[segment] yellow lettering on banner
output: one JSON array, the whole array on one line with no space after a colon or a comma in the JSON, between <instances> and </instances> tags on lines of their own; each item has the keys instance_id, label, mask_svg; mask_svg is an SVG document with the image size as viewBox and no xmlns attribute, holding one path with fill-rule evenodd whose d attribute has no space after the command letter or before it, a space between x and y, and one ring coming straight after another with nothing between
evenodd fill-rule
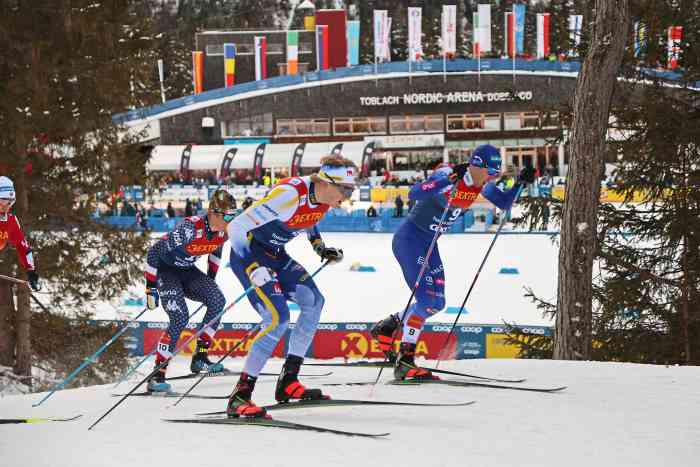
<instances>
[{"instance_id":1,"label":"yellow lettering on banner","mask_svg":"<svg viewBox=\"0 0 700 467\"><path fill-rule=\"evenodd\" d=\"M196 339L192 339L188 344L184 350L183 348L183 353L188 354L194 353L196 346ZM179 340L180 344L190 338L194 333L185 329L181 334L181 335Z\"/></svg>"},{"instance_id":2,"label":"yellow lettering on banner","mask_svg":"<svg viewBox=\"0 0 700 467\"><path fill-rule=\"evenodd\" d=\"M428 349L427 345L425 341L421 341L419 340L416 347L416 354L428 354Z\"/></svg>"}]
</instances>

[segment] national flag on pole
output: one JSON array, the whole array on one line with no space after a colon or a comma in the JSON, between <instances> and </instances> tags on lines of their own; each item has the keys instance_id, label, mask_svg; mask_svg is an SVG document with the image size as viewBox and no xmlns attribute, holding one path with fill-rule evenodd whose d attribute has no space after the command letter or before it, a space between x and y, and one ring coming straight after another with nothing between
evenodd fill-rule
<instances>
[{"instance_id":1,"label":"national flag on pole","mask_svg":"<svg viewBox=\"0 0 700 467\"><path fill-rule=\"evenodd\" d=\"M480 52L489 52L492 50L491 33L491 4L478 4L479 24L479 48Z\"/></svg>"},{"instance_id":2,"label":"national flag on pole","mask_svg":"<svg viewBox=\"0 0 700 467\"><path fill-rule=\"evenodd\" d=\"M328 25L316 25L316 42L317 64L317 71L324 70L329 68L329 40Z\"/></svg>"},{"instance_id":3,"label":"national flag on pole","mask_svg":"<svg viewBox=\"0 0 700 467\"><path fill-rule=\"evenodd\" d=\"M296 75L298 71L298 41L299 35L298 31L287 31L287 75Z\"/></svg>"},{"instance_id":4,"label":"national flag on pole","mask_svg":"<svg viewBox=\"0 0 700 467\"><path fill-rule=\"evenodd\" d=\"M479 15L477 12L473 12L473 27L472 52L474 57L480 57L481 54L480 43Z\"/></svg>"},{"instance_id":5,"label":"national flag on pole","mask_svg":"<svg viewBox=\"0 0 700 467\"><path fill-rule=\"evenodd\" d=\"M526 6L523 4L513 4L514 24L514 37L516 52L516 54L524 54L524 42L525 22Z\"/></svg>"},{"instance_id":6,"label":"national flag on pole","mask_svg":"<svg viewBox=\"0 0 700 467\"><path fill-rule=\"evenodd\" d=\"M443 5L442 20L442 32L441 36L442 40L442 50L443 56L448 55L454 56L456 53L456 18L457 10L456 5Z\"/></svg>"},{"instance_id":7,"label":"national flag on pole","mask_svg":"<svg viewBox=\"0 0 700 467\"><path fill-rule=\"evenodd\" d=\"M547 58L550 52L549 41L550 19L550 13L541 13L537 15L537 59Z\"/></svg>"},{"instance_id":8,"label":"national flag on pole","mask_svg":"<svg viewBox=\"0 0 700 467\"><path fill-rule=\"evenodd\" d=\"M230 87L234 85L235 81L235 63L236 49L235 44L231 43L224 43L224 59L225 81L225 87Z\"/></svg>"},{"instance_id":9,"label":"national flag on pole","mask_svg":"<svg viewBox=\"0 0 700 467\"><path fill-rule=\"evenodd\" d=\"M678 61L680 57L682 34L683 30L683 26L670 26L667 31L668 37L668 53L667 68L673 70L678 67Z\"/></svg>"},{"instance_id":10,"label":"national flag on pole","mask_svg":"<svg viewBox=\"0 0 700 467\"><path fill-rule=\"evenodd\" d=\"M347 21L347 32L348 54L348 66L353 66L359 64L360 27L360 21Z\"/></svg>"},{"instance_id":11,"label":"national flag on pole","mask_svg":"<svg viewBox=\"0 0 700 467\"><path fill-rule=\"evenodd\" d=\"M203 85L204 63L204 53L201 51L192 51L193 63L193 81L194 93L197 94L203 92Z\"/></svg>"},{"instance_id":12,"label":"national flag on pole","mask_svg":"<svg viewBox=\"0 0 700 467\"><path fill-rule=\"evenodd\" d=\"M634 22L634 57L640 57L645 53L647 48L648 38L647 25L640 21Z\"/></svg>"},{"instance_id":13,"label":"national flag on pole","mask_svg":"<svg viewBox=\"0 0 700 467\"><path fill-rule=\"evenodd\" d=\"M583 16L581 15L569 15L569 24L570 44L571 48L570 52L570 56L577 56L578 54L577 49L581 41L582 24Z\"/></svg>"},{"instance_id":14,"label":"national flag on pole","mask_svg":"<svg viewBox=\"0 0 700 467\"><path fill-rule=\"evenodd\" d=\"M421 41L422 29L422 9L419 7L408 7L408 60L413 61L420 60L422 56L422 45Z\"/></svg>"},{"instance_id":15,"label":"national flag on pole","mask_svg":"<svg viewBox=\"0 0 700 467\"><path fill-rule=\"evenodd\" d=\"M266 58L267 52L266 37L262 36L254 36L255 58L255 80L263 80L267 78L267 73Z\"/></svg>"},{"instance_id":16,"label":"national flag on pole","mask_svg":"<svg viewBox=\"0 0 700 467\"><path fill-rule=\"evenodd\" d=\"M514 17L513 12L505 12L504 19L504 49L509 57L513 57L513 48L514 26Z\"/></svg>"}]
</instances>

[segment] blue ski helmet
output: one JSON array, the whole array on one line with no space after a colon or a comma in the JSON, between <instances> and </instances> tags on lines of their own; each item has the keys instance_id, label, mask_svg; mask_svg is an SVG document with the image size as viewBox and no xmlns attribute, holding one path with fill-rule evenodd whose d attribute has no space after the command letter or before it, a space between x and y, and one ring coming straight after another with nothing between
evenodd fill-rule
<instances>
[{"instance_id":1,"label":"blue ski helmet","mask_svg":"<svg viewBox=\"0 0 700 467\"><path fill-rule=\"evenodd\" d=\"M496 176L500 174L502 160L500 152L497 148L488 144L477 146L468 162L471 166L483 168L487 168L490 176Z\"/></svg>"}]
</instances>

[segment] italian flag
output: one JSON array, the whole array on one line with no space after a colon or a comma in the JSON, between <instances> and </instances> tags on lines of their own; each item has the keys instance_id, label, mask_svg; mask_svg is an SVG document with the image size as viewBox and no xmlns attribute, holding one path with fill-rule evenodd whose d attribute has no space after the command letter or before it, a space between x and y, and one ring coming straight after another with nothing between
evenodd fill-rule
<instances>
[{"instance_id":1,"label":"italian flag","mask_svg":"<svg viewBox=\"0 0 700 467\"><path fill-rule=\"evenodd\" d=\"M298 71L298 31L288 31L287 36L287 75L296 75Z\"/></svg>"}]
</instances>

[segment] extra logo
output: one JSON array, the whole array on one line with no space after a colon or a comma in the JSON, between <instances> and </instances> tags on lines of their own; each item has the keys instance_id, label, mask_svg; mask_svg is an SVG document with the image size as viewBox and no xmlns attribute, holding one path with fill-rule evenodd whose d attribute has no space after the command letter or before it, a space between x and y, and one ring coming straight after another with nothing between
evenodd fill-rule
<instances>
[{"instance_id":1,"label":"extra logo","mask_svg":"<svg viewBox=\"0 0 700 467\"><path fill-rule=\"evenodd\" d=\"M323 217L323 213L307 213L303 214L296 214L286 223L290 226L301 225L309 225L317 223Z\"/></svg>"},{"instance_id":2,"label":"extra logo","mask_svg":"<svg viewBox=\"0 0 700 467\"><path fill-rule=\"evenodd\" d=\"M215 244L189 244L186 248L186 252L191 255L200 255L209 254L215 251L219 246Z\"/></svg>"},{"instance_id":3,"label":"extra logo","mask_svg":"<svg viewBox=\"0 0 700 467\"><path fill-rule=\"evenodd\" d=\"M364 357L367 353L369 349L369 343L367 339L362 333L353 332L345 335L341 341L341 351L344 357Z\"/></svg>"}]
</instances>

